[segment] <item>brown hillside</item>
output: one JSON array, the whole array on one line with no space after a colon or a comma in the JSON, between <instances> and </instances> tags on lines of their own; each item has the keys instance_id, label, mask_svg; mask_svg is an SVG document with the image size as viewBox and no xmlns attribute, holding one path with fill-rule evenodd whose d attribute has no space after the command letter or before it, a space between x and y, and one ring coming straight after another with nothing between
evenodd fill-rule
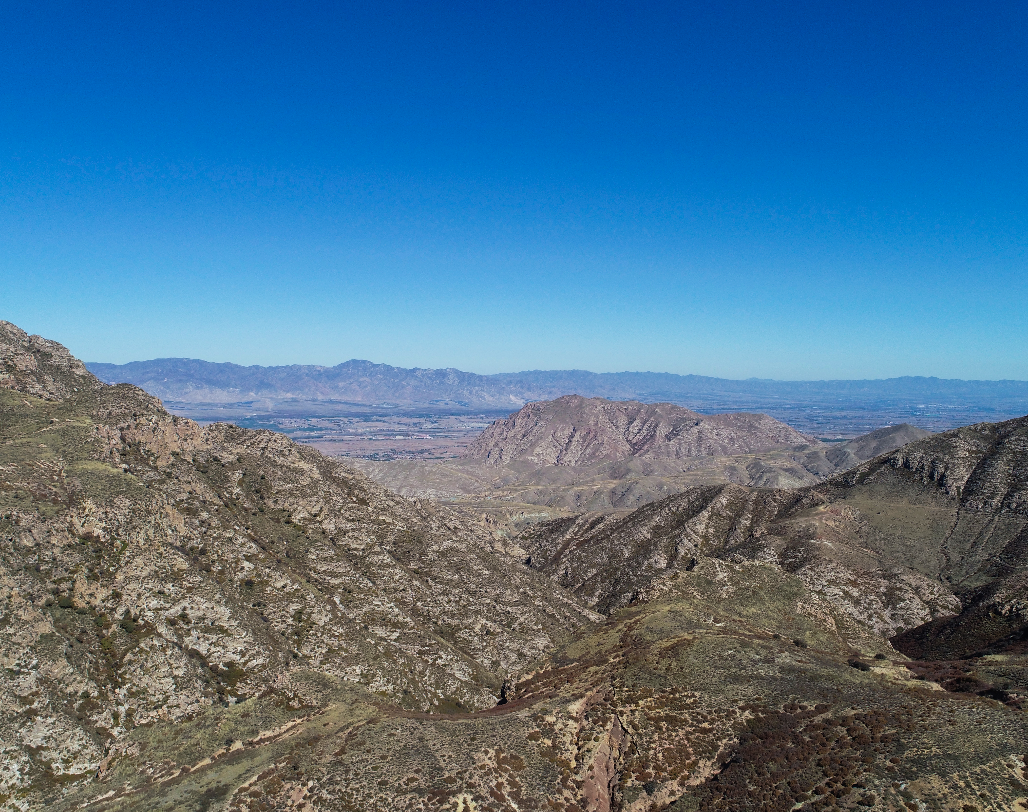
<instances>
[{"instance_id":1,"label":"brown hillside","mask_svg":"<svg viewBox=\"0 0 1028 812\"><path fill-rule=\"evenodd\" d=\"M767 415L740 413L704 415L668 403L646 404L634 401L615 401L571 395L548 401L527 404L515 414L490 426L467 449L463 458L483 461L495 465L517 461L529 461L542 464L573 466L635 458L666 460L756 452L815 441Z\"/></svg>"},{"instance_id":2,"label":"brown hillside","mask_svg":"<svg viewBox=\"0 0 1028 812\"><path fill-rule=\"evenodd\" d=\"M540 527L520 540L533 556L494 553L502 545L442 506L400 498L340 464L274 433L176 419L139 388L98 384L62 348L0 323L0 696L0 812L286 812L697 812L701 810L1011 810L1027 808L1024 624L1025 424L986 425L922 440L812 488L785 491L728 485L690 490L622 517L586 517ZM969 641L992 648L958 661L928 661L928 657L959 657ZM921 662L911 662L888 643L905 635Z\"/></svg>"},{"instance_id":3,"label":"brown hillside","mask_svg":"<svg viewBox=\"0 0 1028 812\"><path fill-rule=\"evenodd\" d=\"M774 490L725 485L691 489L623 516L584 515L539 525L523 534L519 543L532 557L532 566L549 573L591 605L606 611L658 593L703 556L773 563L805 580L807 586L888 637L900 633L898 644L920 657L964 656L1028 639L1028 606L1023 597L1028 568L1028 417L997 424L980 424L926 437L811 487L794 490Z\"/></svg>"}]
</instances>

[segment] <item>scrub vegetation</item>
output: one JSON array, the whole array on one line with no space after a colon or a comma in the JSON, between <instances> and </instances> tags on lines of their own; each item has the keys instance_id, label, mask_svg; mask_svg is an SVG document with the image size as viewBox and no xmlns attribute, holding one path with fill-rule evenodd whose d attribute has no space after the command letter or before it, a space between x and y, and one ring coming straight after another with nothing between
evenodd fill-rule
<instances>
[{"instance_id":1,"label":"scrub vegetation","mask_svg":"<svg viewBox=\"0 0 1028 812\"><path fill-rule=\"evenodd\" d=\"M0 323L0 651L3 655L0 808L7 810L556 810L579 812L777 809L1028 810L1024 586L1028 420L978 425L916 441L805 489L779 490L724 484L692 488L625 514L567 516L504 539L444 506L396 496L350 468L270 432L177 419L139 388L101 385L62 346Z\"/></svg>"}]
</instances>

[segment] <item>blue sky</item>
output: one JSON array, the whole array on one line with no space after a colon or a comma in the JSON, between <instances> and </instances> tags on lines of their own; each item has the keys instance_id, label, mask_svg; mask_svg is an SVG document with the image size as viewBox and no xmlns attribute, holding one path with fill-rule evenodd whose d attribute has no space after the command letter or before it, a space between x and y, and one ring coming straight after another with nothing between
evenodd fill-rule
<instances>
[{"instance_id":1,"label":"blue sky","mask_svg":"<svg viewBox=\"0 0 1028 812\"><path fill-rule=\"evenodd\" d=\"M246 363L336 363L353 357L400 365L492 372L539 368L691 372L725 377L844 378L905 375L1028 379L1028 98L1028 5L1021 3L669 3L32 3L11 1L0 5L0 317L62 342L86 360L119 362L171 356Z\"/></svg>"}]
</instances>

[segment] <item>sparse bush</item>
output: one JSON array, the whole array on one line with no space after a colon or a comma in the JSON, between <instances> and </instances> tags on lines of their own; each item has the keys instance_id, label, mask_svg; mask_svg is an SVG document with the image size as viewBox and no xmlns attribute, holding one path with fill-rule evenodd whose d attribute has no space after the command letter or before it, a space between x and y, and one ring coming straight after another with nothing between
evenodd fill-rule
<instances>
[{"instance_id":1,"label":"sparse bush","mask_svg":"<svg viewBox=\"0 0 1028 812\"><path fill-rule=\"evenodd\" d=\"M132 634L137 630L138 626L137 620L133 618L130 612L127 610L118 625L127 633Z\"/></svg>"}]
</instances>

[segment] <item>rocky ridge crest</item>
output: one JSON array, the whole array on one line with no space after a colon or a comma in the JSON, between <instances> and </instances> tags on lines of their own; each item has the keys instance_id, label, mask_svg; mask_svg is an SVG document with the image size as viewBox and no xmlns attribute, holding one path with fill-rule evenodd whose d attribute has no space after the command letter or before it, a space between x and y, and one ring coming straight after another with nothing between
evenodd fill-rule
<instances>
[{"instance_id":1,"label":"rocky ridge crest","mask_svg":"<svg viewBox=\"0 0 1028 812\"><path fill-rule=\"evenodd\" d=\"M813 486L790 491L726 485L692 488L624 515L585 514L536 525L516 540L531 557L532 566L550 574L592 606L606 612L658 594L704 555L731 561L768 561L802 578L808 587L886 637L916 640L919 654L948 650L961 656L1014 642L1028 632L1028 603L1014 598L1028 574L1028 417L997 424L979 424L920 439ZM946 649L939 634L920 633L917 628L934 629L941 625L964 642Z\"/></svg>"},{"instance_id":2,"label":"rocky ridge crest","mask_svg":"<svg viewBox=\"0 0 1028 812\"><path fill-rule=\"evenodd\" d=\"M86 368L84 364L72 355L63 345L36 335L31 336L10 322L0 321L0 388L18 391L48 400L65 399L81 389L97 389L101 384Z\"/></svg>"}]
</instances>

